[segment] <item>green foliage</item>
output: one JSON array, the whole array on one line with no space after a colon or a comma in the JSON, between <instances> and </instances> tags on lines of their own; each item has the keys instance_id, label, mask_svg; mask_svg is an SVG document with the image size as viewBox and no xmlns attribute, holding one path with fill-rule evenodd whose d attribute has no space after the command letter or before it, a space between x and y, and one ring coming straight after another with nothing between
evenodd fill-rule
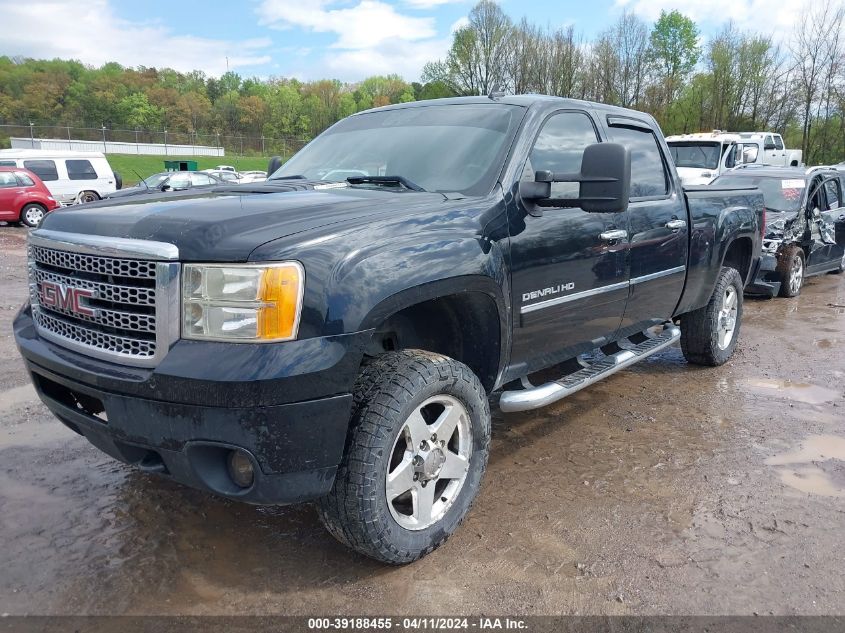
<instances>
[{"instance_id":1,"label":"green foliage","mask_svg":"<svg viewBox=\"0 0 845 633\"><path fill-rule=\"evenodd\" d=\"M134 185L139 181L138 174L145 177L164 170L164 156L117 154L108 154L107 158L113 169L121 174L125 187ZM221 164L233 165L236 169L244 171L253 170L266 171L269 162L267 157L238 157L228 156L222 157L168 156L167 160L194 160L198 162L198 169L209 169Z\"/></svg>"}]
</instances>

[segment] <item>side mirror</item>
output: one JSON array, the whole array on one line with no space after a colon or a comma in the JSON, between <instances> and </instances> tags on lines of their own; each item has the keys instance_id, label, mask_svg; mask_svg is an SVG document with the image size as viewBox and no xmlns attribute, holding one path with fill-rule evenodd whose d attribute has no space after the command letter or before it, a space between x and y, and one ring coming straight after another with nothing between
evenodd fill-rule
<instances>
[{"instance_id":1,"label":"side mirror","mask_svg":"<svg viewBox=\"0 0 845 633\"><path fill-rule=\"evenodd\" d=\"M627 210L630 196L631 172L631 162L630 151L621 144L611 143L596 143L586 147L582 159L580 173L562 174L546 171L536 171L534 182L520 182L519 189L520 197L540 207L563 207L570 208L579 207L588 212L619 213ZM578 198L555 199L551 197L551 185L555 182L580 182Z\"/></svg>"},{"instance_id":2,"label":"side mirror","mask_svg":"<svg viewBox=\"0 0 845 633\"><path fill-rule=\"evenodd\" d=\"M283 162L281 156L272 156L268 164L267 174L270 176L282 166Z\"/></svg>"},{"instance_id":3,"label":"side mirror","mask_svg":"<svg viewBox=\"0 0 845 633\"><path fill-rule=\"evenodd\" d=\"M160 186L160 190L163 192L169 191L172 189L170 185L166 183L165 183Z\"/></svg>"}]
</instances>

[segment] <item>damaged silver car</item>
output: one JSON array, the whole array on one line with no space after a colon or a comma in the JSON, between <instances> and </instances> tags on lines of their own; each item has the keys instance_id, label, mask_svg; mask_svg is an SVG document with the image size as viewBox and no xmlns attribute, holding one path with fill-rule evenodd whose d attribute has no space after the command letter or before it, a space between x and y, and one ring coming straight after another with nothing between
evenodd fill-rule
<instances>
[{"instance_id":1,"label":"damaged silver car","mask_svg":"<svg viewBox=\"0 0 845 633\"><path fill-rule=\"evenodd\" d=\"M830 168L814 168L808 169L749 166L735 170L716 179L711 185L729 187L748 186L760 188L764 196L766 211L762 257L753 282L746 289L746 293L767 296L793 297L799 294L805 279L809 276L831 272L838 273L845 271L845 203L842 198L845 187L845 172Z\"/></svg>"}]
</instances>

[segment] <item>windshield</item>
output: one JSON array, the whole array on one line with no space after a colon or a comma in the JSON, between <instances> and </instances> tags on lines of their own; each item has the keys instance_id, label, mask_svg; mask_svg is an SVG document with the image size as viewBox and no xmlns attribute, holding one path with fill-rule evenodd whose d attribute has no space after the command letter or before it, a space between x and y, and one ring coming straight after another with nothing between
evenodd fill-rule
<instances>
[{"instance_id":1,"label":"windshield","mask_svg":"<svg viewBox=\"0 0 845 633\"><path fill-rule=\"evenodd\" d=\"M469 195L484 195L492 189L513 136L524 112L522 107L491 103L487 104L429 106L380 111L353 116L343 120L316 138L273 174L270 179L301 177L314 180L339 181L359 177L399 176L427 191L460 192ZM365 180L361 186L379 186Z\"/></svg>"},{"instance_id":2,"label":"windshield","mask_svg":"<svg viewBox=\"0 0 845 633\"><path fill-rule=\"evenodd\" d=\"M804 178L788 178L773 176L738 176L727 175L718 178L711 184L730 187L735 186L757 186L763 194L765 207L768 211L781 212L796 212L800 209L806 185Z\"/></svg>"},{"instance_id":3,"label":"windshield","mask_svg":"<svg viewBox=\"0 0 845 633\"><path fill-rule=\"evenodd\" d=\"M679 142L671 142L669 146L672 157L675 163L676 167L682 167L708 169L718 169L721 153L721 143Z\"/></svg>"},{"instance_id":4,"label":"windshield","mask_svg":"<svg viewBox=\"0 0 845 633\"><path fill-rule=\"evenodd\" d=\"M153 175L143 180L149 188L155 188L160 186L171 174L167 173L162 173Z\"/></svg>"}]
</instances>

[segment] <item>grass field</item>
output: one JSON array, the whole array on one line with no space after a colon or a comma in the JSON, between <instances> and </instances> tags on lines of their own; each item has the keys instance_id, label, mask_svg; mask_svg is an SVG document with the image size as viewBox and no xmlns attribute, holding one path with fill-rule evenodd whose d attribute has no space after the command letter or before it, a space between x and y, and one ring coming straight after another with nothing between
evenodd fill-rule
<instances>
[{"instance_id":1,"label":"grass field","mask_svg":"<svg viewBox=\"0 0 845 633\"><path fill-rule=\"evenodd\" d=\"M136 184L139 180L138 174L145 178L150 175L164 170L164 160L196 160L198 164L198 169L209 169L221 164L231 165L240 170L266 170L270 158L256 157L246 157L226 156L222 157L160 156L121 154L108 154L107 158L113 170L121 174L124 186L130 186Z\"/></svg>"}]
</instances>

